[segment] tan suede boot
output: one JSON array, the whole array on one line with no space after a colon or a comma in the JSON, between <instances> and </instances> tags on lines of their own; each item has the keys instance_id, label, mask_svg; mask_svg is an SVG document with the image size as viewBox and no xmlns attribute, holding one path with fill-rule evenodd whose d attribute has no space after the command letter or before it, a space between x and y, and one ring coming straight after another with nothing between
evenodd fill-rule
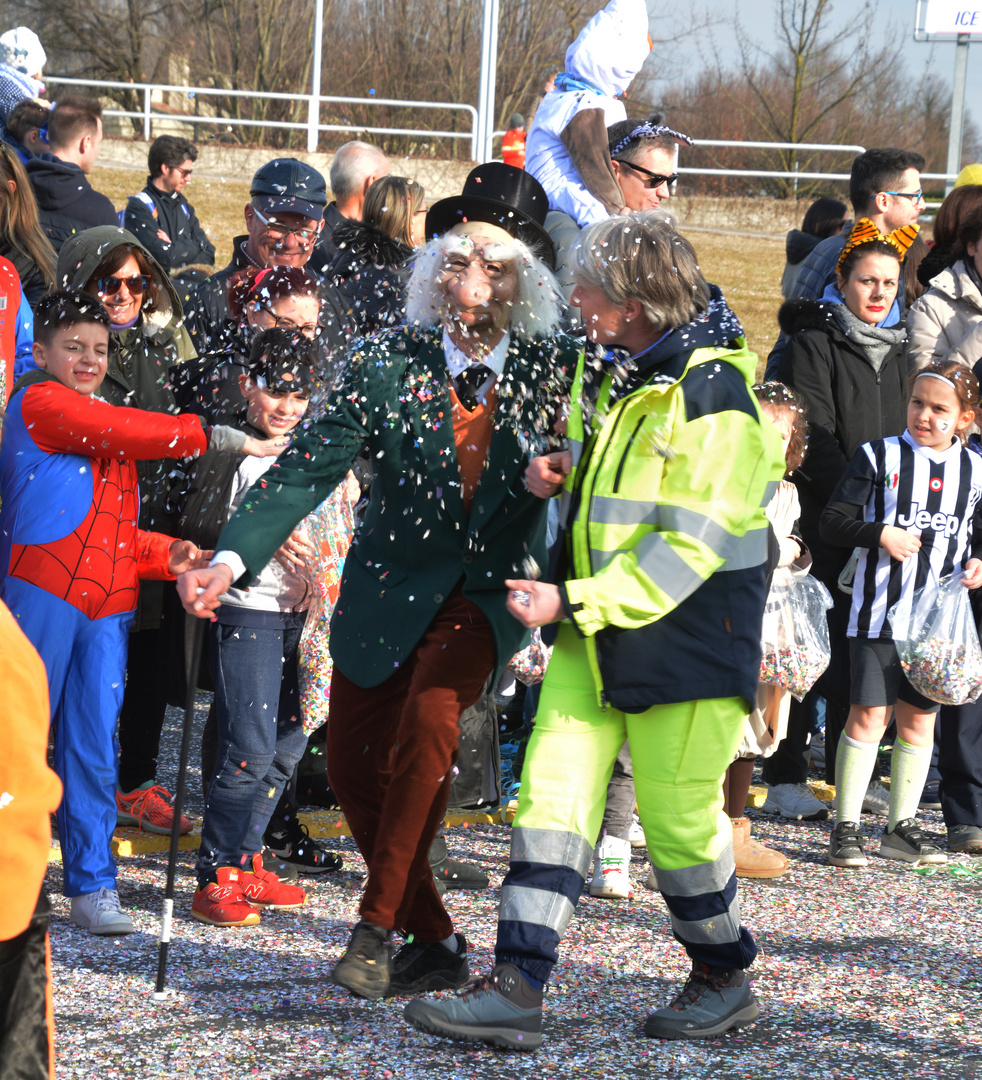
<instances>
[{"instance_id":1,"label":"tan suede boot","mask_svg":"<svg viewBox=\"0 0 982 1080\"><path fill-rule=\"evenodd\" d=\"M784 855L759 843L751 837L751 824L748 818L732 819L735 867L736 877L755 879L766 879L780 877L788 871L788 861Z\"/></svg>"}]
</instances>

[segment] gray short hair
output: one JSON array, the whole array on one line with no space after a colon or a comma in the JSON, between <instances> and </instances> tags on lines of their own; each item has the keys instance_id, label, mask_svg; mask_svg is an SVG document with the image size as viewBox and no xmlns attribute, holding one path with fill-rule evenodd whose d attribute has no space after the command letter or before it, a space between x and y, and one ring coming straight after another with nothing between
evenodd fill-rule
<instances>
[{"instance_id":1,"label":"gray short hair","mask_svg":"<svg viewBox=\"0 0 982 1080\"><path fill-rule=\"evenodd\" d=\"M377 147L363 141L352 140L340 147L336 153L330 168L330 184L335 200L346 200L359 192L368 176L375 173L388 171L388 160L384 152Z\"/></svg>"},{"instance_id":2,"label":"gray short hair","mask_svg":"<svg viewBox=\"0 0 982 1080\"><path fill-rule=\"evenodd\" d=\"M664 211L648 210L610 218L593 225L583 231L569 248L568 263L575 281L582 286L599 288L612 304L619 305L630 299L638 300L653 328L663 330L683 326L708 309L710 297L709 288L699 268L697 257L690 243L675 230L673 220Z\"/></svg>"}]
</instances>

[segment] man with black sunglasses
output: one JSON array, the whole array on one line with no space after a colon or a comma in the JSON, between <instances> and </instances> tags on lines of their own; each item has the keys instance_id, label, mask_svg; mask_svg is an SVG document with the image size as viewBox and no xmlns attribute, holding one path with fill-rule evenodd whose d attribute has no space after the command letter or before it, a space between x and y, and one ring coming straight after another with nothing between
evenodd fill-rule
<instances>
[{"instance_id":1,"label":"man with black sunglasses","mask_svg":"<svg viewBox=\"0 0 982 1080\"><path fill-rule=\"evenodd\" d=\"M320 172L297 158L277 158L263 165L254 175L250 189L251 199L244 209L247 234L234 238L231 262L196 288L184 302L186 324L199 355L221 348L231 324L227 299L228 280L238 271L251 265L261 267L283 266L306 267L322 229L327 196L325 180ZM322 292L322 312L327 348L343 342L339 304L332 290L325 287Z\"/></svg>"},{"instance_id":2,"label":"man with black sunglasses","mask_svg":"<svg viewBox=\"0 0 982 1080\"><path fill-rule=\"evenodd\" d=\"M638 119L627 119L607 127L608 146L613 174L622 195L623 205L633 211L655 209L671 197L677 180L677 149L680 142L691 143L689 137L657 123ZM546 228L557 249L557 275L568 302L574 285L565 254L580 232L580 227L572 217L558 210L551 210L546 219ZM572 322L578 321L578 311L574 308L570 317Z\"/></svg>"},{"instance_id":3,"label":"man with black sunglasses","mask_svg":"<svg viewBox=\"0 0 982 1080\"><path fill-rule=\"evenodd\" d=\"M215 247L207 237L183 191L192 174L194 162L198 155L197 147L187 139L166 135L153 140L148 153L149 174L144 190L129 198L125 211L124 226L140 240L162 267L170 273L191 265L213 266L215 261Z\"/></svg>"}]
</instances>

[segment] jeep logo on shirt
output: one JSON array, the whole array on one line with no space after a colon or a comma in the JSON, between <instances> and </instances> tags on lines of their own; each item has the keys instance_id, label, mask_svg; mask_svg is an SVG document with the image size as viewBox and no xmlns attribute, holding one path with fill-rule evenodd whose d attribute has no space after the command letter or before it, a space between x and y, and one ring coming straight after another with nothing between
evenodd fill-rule
<instances>
[{"instance_id":1,"label":"jeep logo on shirt","mask_svg":"<svg viewBox=\"0 0 982 1080\"><path fill-rule=\"evenodd\" d=\"M908 517L898 512L897 523L902 528L915 528L921 530L930 529L946 537L950 537L956 534L960 526L961 522L957 516L940 513L932 514L924 509L919 509L919 504L913 503Z\"/></svg>"}]
</instances>

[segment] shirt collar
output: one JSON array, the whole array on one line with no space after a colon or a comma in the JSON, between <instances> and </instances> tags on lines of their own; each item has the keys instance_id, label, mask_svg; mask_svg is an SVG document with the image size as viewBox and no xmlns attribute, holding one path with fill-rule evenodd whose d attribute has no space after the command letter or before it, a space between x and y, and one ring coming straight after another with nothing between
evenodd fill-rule
<instances>
[{"instance_id":1,"label":"shirt collar","mask_svg":"<svg viewBox=\"0 0 982 1080\"><path fill-rule=\"evenodd\" d=\"M464 353L452 340L447 329L443 328L443 346L451 379L455 379L468 367L473 365L482 364L494 372L495 376L500 376L503 372L507 359L510 342L510 335L506 332L494 349L478 358L473 358Z\"/></svg>"}]
</instances>

